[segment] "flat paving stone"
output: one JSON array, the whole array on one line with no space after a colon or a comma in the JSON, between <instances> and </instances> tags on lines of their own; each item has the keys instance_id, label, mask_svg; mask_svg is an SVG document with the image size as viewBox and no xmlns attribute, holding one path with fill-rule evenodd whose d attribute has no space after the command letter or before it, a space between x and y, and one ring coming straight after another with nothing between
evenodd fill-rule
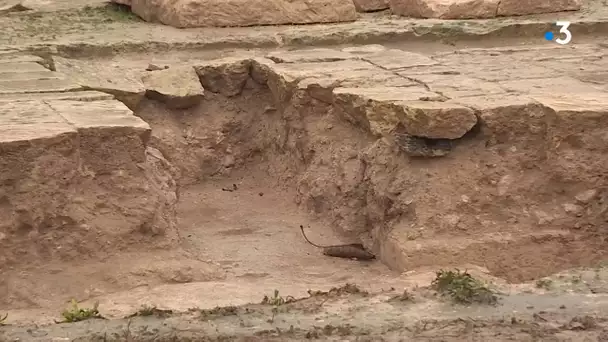
<instances>
[{"instance_id":1,"label":"flat paving stone","mask_svg":"<svg viewBox=\"0 0 608 342\"><path fill-rule=\"evenodd\" d=\"M10 53L4 53L4 54L0 52L0 64L13 63L19 63L17 62L26 63L30 62L39 63L44 63L44 59L42 57L30 55L25 55Z\"/></svg>"},{"instance_id":2,"label":"flat paving stone","mask_svg":"<svg viewBox=\"0 0 608 342\"><path fill-rule=\"evenodd\" d=\"M150 126L145 121L134 115L132 111L121 102L114 100L86 102L80 101L44 101L72 126L78 129L98 127L100 128L107 127L130 127L143 130L149 130Z\"/></svg>"},{"instance_id":3,"label":"flat paving stone","mask_svg":"<svg viewBox=\"0 0 608 342\"><path fill-rule=\"evenodd\" d=\"M391 49L362 57L362 59L382 68L390 70L403 69L420 66L431 66L439 63L424 55L397 49Z\"/></svg>"},{"instance_id":4,"label":"flat paving stone","mask_svg":"<svg viewBox=\"0 0 608 342\"><path fill-rule=\"evenodd\" d=\"M25 102L35 100L60 100L83 101L87 102L91 101L106 100L110 100L114 99L114 95L96 91L72 91L74 92L46 93L13 94L0 94L0 102Z\"/></svg>"},{"instance_id":5,"label":"flat paving stone","mask_svg":"<svg viewBox=\"0 0 608 342\"><path fill-rule=\"evenodd\" d=\"M7 61L3 62L0 62L0 73L17 73L37 71L50 71L43 66L37 63L33 62L11 61Z\"/></svg>"},{"instance_id":6,"label":"flat paving stone","mask_svg":"<svg viewBox=\"0 0 608 342\"><path fill-rule=\"evenodd\" d=\"M76 132L73 126L68 123L52 108L47 104L42 101L28 101L19 103L9 102L0 103L0 143L5 142L29 140L48 138L62 134Z\"/></svg>"},{"instance_id":7,"label":"flat paving stone","mask_svg":"<svg viewBox=\"0 0 608 342\"><path fill-rule=\"evenodd\" d=\"M23 80L18 80L0 81L0 94L32 93L57 92L62 92L82 90L81 86L67 79L27 79Z\"/></svg>"},{"instance_id":8,"label":"flat paving stone","mask_svg":"<svg viewBox=\"0 0 608 342\"><path fill-rule=\"evenodd\" d=\"M65 76L55 72L46 69L41 71L30 71L8 72L0 72L0 80L4 82L8 81L27 80L57 79L65 79Z\"/></svg>"},{"instance_id":9,"label":"flat paving stone","mask_svg":"<svg viewBox=\"0 0 608 342\"><path fill-rule=\"evenodd\" d=\"M350 59L354 59L356 56L347 52L332 49L323 48L313 49L290 51L271 52L265 57L277 63L299 63L322 62L332 62Z\"/></svg>"}]
</instances>

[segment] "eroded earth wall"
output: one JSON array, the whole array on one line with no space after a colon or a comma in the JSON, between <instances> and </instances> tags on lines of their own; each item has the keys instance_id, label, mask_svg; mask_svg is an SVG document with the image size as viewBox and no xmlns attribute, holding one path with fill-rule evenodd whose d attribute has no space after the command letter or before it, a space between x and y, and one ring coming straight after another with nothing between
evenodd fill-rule
<instances>
[{"instance_id":1,"label":"eroded earth wall","mask_svg":"<svg viewBox=\"0 0 608 342\"><path fill-rule=\"evenodd\" d=\"M167 246L176 240L177 232L175 222L176 185L173 177L174 169L157 150L147 146L150 135L150 126L135 115L122 103L105 94L92 91L81 91L79 86L59 73L48 70L40 65L41 59L32 56L6 55L0 63L4 78L0 82L0 268L39 264L57 260L67 261L84 258L99 259L135 245L151 248Z\"/></svg>"}]
</instances>

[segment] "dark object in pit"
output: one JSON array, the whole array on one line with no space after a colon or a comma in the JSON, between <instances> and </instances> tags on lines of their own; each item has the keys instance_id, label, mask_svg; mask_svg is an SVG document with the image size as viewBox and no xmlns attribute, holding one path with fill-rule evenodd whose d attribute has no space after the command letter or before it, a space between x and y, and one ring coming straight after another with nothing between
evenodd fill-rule
<instances>
[{"instance_id":1,"label":"dark object in pit","mask_svg":"<svg viewBox=\"0 0 608 342\"><path fill-rule=\"evenodd\" d=\"M323 249L323 254L329 256L349 259L364 260L370 260L375 259L374 255L366 250L363 245L358 243L354 244L348 244L328 246L322 246L315 244L308 239L304 231L303 225L299 225L303 236L307 242L315 247Z\"/></svg>"},{"instance_id":2,"label":"dark object in pit","mask_svg":"<svg viewBox=\"0 0 608 342\"><path fill-rule=\"evenodd\" d=\"M233 183L232 188L222 188L222 191L232 192L237 190L238 189L236 184L234 184Z\"/></svg>"},{"instance_id":3,"label":"dark object in pit","mask_svg":"<svg viewBox=\"0 0 608 342\"><path fill-rule=\"evenodd\" d=\"M408 134L400 133L394 133L395 141L401 150L411 157L442 157L450 153L452 149L452 141L448 139L433 139L422 137L413 136Z\"/></svg>"},{"instance_id":4,"label":"dark object in pit","mask_svg":"<svg viewBox=\"0 0 608 342\"><path fill-rule=\"evenodd\" d=\"M167 66L161 67L153 64L149 64L147 68L146 67L146 71L153 71L164 70L169 68L169 66Z\"/></svg>"}]
</instances>

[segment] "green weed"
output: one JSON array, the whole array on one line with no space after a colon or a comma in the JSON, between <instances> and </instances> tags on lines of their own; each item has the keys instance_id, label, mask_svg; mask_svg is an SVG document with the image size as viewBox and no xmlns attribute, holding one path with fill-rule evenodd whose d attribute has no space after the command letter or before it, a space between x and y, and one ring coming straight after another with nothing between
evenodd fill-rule
<instances>
[{"instance_id":1,"label":"green weed","mask_svg":"<svg viewBox=\"0 0 608 342\"><path fill-rule=\"evenodd\" d=\"M98 303L93 304L95 305L91 309L85 308L79 308L77 301L73 299L71 302L71 308L67 309L62 312L62 316L65 320L60 323L68 323L77 322L93 318L102 318L98 310Z\"/></svg>"},{"instance_id":2,"label":"green weed","mask_svg":"<svg viewBox=\"0 0 608 342\"><path fill-rule=\"evenodd\" d=\"M129 317L142 316L151 316L164 317L169 315L173 313L173 311L171 310L163 310L159 309L155 306L153 306L143 305L137 312L129 316Z\"/></svg>"},{"instance_id":3,"label":"green weed","mask_svg":"<svg viewBox=\"0 0 608 342\"><path fill-rule=\"evenodd\" d=\"M496 294L479 280L474 278L466 271L462 272L457 269L454 271L449 271L441 270L436 273L436 277L433 281L431 286L442 295L450 297L455 302L461 304L470 304L474 303L495 305L498 300Z\"/></svg>"},{"instance_id":4,"label":"green weed","mask_svg":"<svg viewBox=\"0 0 608 342\"><path fill-rule=\"evenodd\" d=\"M266 294L262 300L262 304L270 305L274 306L278 306L295 301L295 298L291 296L284 298L279 295L279 291L275 289L274 292L274 296L269 298Z\"/></svg>"}]
</instances>

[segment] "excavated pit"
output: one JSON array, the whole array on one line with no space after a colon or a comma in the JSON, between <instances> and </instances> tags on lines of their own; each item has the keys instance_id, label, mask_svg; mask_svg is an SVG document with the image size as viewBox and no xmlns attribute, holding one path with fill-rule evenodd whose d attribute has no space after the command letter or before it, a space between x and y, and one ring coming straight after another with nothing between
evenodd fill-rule
<instances>
[{"instance_id":1,"label":"excavated pit","mask_svg":"<svg viewBox=\"0 0 608 342\"><path fill-rule=\"evenodd\" d=\"M85 89L110 92L143 120L124 132L117 128L87 129L88 122L54 139L53 149L35 143L3 145L3 167L14 171L3 178L2 218L14 223L1 238L3 273L0 304L12 309L51 307L70 298L87 299L101 297L109 307L132 304L129 295L168 304L171 297L184 299L175 306L188 309L181 285L200 292L213 289L221 293L196 302L229 305L244 291L243 303L274 286L304 292L306 288L327 286L347 281L369 284L397 282L399 272L473 264L487 269L491 274L513 283L528 281L571 268L595 264L605 256L608 246L603 235L608 213L606 180L608 140L605 102L594 101L587 88L569 85L570 97L533 92L534 79L523 85L504 79L501 89L480 90L440 56L433 61L405 51L409 59L376 56L374 48L349 51L366 57L351 58L347 52L284 53L262 58L211 61L176 70L171 79L188 80L193 67L205 93L197 95L197 85L183 85L188 90L174 94L162 87L113 90L94 85ZM310 238L321 244L361 241L379 260L363 263L329 258L299 237L299 224L312 226ZM112 100L43 100L57 112L76 106L81 111ZM32 179L17 185L15 170L31 170ZM33 217L27 209L17 210L15 203L28 203L38 212ZM20 189L17 198L6 190L11 187ZM32 198L36 184L44 184ZM35 283L47 285L33 289Z\"/></svg>"},{"instance_id":2,"label":"excavated pit","mask_svg":"<svg viewBox=\"0 0 608 342\"><path fill-rule=\"evenodd\" d=\"M135 112L153 128L151 145L159 149L181 172L180 185L186 189L211 179L255 179L271 189L285 189L285 201L294 201L328 229L335 228L345 241L361 241L392 269L402 272L423 267L441 267L475 264L486 268L494 275L512 282L528 281L568 269L597 263L603 256L608 246L601 236L602 222L605 218L605 188L600 188L603 171L596 167L602 165L599 146L589 146L592 140L581 141L580 133L587 135L595 120L560 129L560 124L573 124L557 119L554 111L537 103L499 107L505 118L492 118L491 127L482 120L460 139L449 140L453 146L448 156L429 158L409 155L400 148L374 136L364 127L344 120L348 115L335 106L312 97L309 90L295 90L284 103L278 102L269 89L248 78L241 93L232 97L209 92L200 106L189 111L171 110L154 101L144 101ZM549 143L565 136L574 143L556 149ZM527 123L517 119L541 116L540 121ZM587 165L588 173L581 173L579 165Z\"/></svg>"}]
</instances>

